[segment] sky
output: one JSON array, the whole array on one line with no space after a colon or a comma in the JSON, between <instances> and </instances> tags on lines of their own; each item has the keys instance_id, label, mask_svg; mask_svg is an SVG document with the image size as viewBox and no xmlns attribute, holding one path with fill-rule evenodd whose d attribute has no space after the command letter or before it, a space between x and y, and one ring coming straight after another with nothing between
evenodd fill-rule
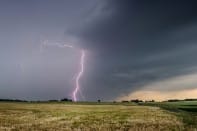
<instances>
[{"instance_id":1,"label":"sky","mask_svg":"<svg viewBox=\"0 0 197 131\"><path fill-rule=\"evenodd\" d=\"M80 89L77 94L78 100L94 101L100 99L104 101L123 100L128 100L137 98L146 100L153 99L159 100L193 98L197 97L197 63L196 59L197 53L197 9L195 0L138 0L71 0L48 0L44 1L36 0L0 0L0 98L4 98L34 100L43 100L67 98L72 98L72 93L75 87L75 82L77 75L80 70L80 50L85 50L84 71L83 76L79 79ZM65 44L73 46L73 48L58 46Z\"/></svg>"}]
</instances>

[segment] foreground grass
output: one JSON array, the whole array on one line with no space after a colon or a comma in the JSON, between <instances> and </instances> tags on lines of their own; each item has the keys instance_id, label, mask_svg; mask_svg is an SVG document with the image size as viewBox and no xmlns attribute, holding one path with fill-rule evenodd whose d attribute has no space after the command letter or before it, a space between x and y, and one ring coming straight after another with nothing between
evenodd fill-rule
<instances>
[{"instance_id":1,"label":"foreground grass","mask_svg":"<svg viewBox=\"0 0 197 131\"><path fill-rule=\"evenodd\" d=\"M52 131L56 130L59 131L64 130L68 131L73 130L85 130L83 131L94 130L92 131L98 130L102 131L109 130L109 131L114 130L136 130L140 131L151 130L149 131L156 130L154 131L163 130L187 130L182 122L175 114L157 107L141 106L134 105L106 104L90 104L86 103L80 104L51 103L12 103L0 102L0 130L2 131L6 130L7 131L11 130L16 131L35 131L39 130L44 131Z\"/></svg>"},{"instance_id":2,"label":"foreground grass","mask_svg":"<svg viewBox=\"0 0 197 131\"><path fill-rule=\"evenodd\" d=\"M154 102L144 103L140 103L140 105L153 106L159 107L161 108L175 113L175 115L181 119L184 124L185 127L189 130L197 130L197 101L180 101L176 102Z\"/></svg>"}]
</instances>

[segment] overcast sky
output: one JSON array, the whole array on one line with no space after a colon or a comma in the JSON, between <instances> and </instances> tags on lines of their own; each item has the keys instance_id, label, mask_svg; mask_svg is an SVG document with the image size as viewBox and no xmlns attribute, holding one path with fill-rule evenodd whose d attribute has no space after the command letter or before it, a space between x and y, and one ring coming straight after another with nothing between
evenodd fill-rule
<instances>
[{"instance_id":1,"label":"overcast sky","mask_svg":"<svg viewBox=\"0 0 197 131\"><path fill-rule=\"evenodd\" d=\"M58 99L66 97L71 98L75 85L76 76L80 69L80 50L86 50L84 73L80 80L80 90L77 94L79 100L117 100L138 98L149 99L156 99L161 100L171 98L182 98L195 97L197 90L197 36L197 15L196 0L190 0L117 0L47 0L43 1L37 0L0 0L0 98L6 98L36 100ZM60 45L67 44L71 45L75 48L62 48L56 44ZM187 92L184 97L183 92Z\"/></svg>"}]
</instances>

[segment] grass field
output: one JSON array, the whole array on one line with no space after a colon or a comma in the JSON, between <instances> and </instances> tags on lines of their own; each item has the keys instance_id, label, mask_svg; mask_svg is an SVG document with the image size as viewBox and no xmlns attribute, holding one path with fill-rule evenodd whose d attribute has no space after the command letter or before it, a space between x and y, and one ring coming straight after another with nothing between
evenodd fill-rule
<instances>
[{"instance_id":1,"label":"grass field","mask_svg":"<svg viewBox=\"0 0 197 131\"><path fill-rule=\"evenodd\" d=\"M177 115L177 112L174 112L157 107L153 106L146 106L131 104L127 104L115 103L117 104L109 103L47 103L34 103L0 102L0 131L35 131L39 130L44 131L61 131L63 130L67 131L73 130L80 131L78 130L91 131L96 131L98 130L103 131L107 130L111 131L116 130L126 131L129 130L144 131L173 130L196 130L195 126L188 125L184 123L183 119Z\"/></svg>"},{"instance_id":2,"label":"grass field","mask_svg":"<svg viewBox=\"0 0 197 131\"><path fill-rule=\"evenodd\" d=\"M181 120L184 124L186 128L192 130L190 129L197 130L197 101L179 101L177 102L155 102L145 103L141 103L139 104L145 106L150 106L159 107L163 109L167 110L171 112L174 112L179 119L181 119Z\"/></svg>"}]
</instances>

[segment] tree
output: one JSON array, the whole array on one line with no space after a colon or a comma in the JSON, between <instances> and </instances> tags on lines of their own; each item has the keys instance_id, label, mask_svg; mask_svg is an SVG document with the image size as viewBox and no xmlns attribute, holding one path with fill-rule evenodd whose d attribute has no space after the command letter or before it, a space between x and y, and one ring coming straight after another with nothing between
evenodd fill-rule
<instances>
[{"instance_id":1,"label":"tree","mask_svg":"<svg viewBox=\"0 0 197 131\"><path fill-rule=\"evenodd\" d=\"M64 98L62 99L61 100L61 101L72 102L72 99Z\"/></svg>"}]
</instances>

